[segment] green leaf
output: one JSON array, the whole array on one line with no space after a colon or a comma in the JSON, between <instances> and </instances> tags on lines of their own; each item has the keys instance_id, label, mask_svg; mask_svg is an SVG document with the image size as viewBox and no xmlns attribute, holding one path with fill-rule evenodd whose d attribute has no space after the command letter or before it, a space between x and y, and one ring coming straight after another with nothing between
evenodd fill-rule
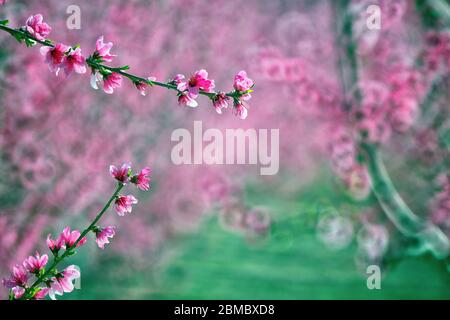
<instances>
[{"instance_id":1,"label":"green leaf","mask_svg":"<svg viewBox=\"0 0 450 320\"><path fill-rule=\"evenodd\" d=\"M12 34L16 40L20 43L22 43L23 39L24 39L22 35L19 33L14 33Z\"/></svg>"},{"instance_id":2,"label":"green leaf","mask_svg":"<svg viewBox=\"0 0 450 320\"><path fill-rule=\"evenodd\" d=\"M129 70L131 68L127 65L123 66L114 68L114 70L118 70L121 71L125 70Z\"/></svg>"},{"instance_id":3,"label":"green leaf","mask_svg":"<svg viewBox=\"0 0 450 320\"><path fill-rule=\"evenodd\" d=\"M36 41L33 40L28 38L25 38L25 43L27 47L31 47L35 45L36 45Z\"/></svg>"},{"instance_id":4,"label":"green leaf","mask_svg":"<svg viewBox=\"0 0 450 320\"><path fill-rule=\"evenodd\" d=\"M77 253L76 252L76 251L72 249L69 249L66 254L68 258L69 257L72 256Z\"/></svg>"},{"instance_id":5,"label":"green leaf","mask_svg":"<svg viewBox=\"0 0 450 320\"><path fill-rule=\"evenodd\" d=\"M9 24L9 20L0 20L0 25L8 25Z\"/></svg>"}]
</instances>

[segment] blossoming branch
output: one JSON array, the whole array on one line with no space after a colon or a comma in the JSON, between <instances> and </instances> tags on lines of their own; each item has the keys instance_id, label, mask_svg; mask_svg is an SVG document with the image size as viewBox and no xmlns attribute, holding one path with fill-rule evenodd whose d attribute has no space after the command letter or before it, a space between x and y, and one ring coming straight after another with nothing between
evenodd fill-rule
<instances>
[{"instance_id":1,"label":"blossoming branch","mask_svg":"<svg viewBox=\"0 0 450 320\"><path fill-rule=\"evenodd\" d=\"M247 102L251 97L253 91L254 83L247 75L245 71L238 72L234 77L233 90L229 92L214 91L215 81L208 78L208 72L204 69L197 71L188 78L181 74L177 74L174 78L166 82L157 81L155 77L142 77L126 72L131 68L127 65L118 67L106 66L104 62L112 62L115 55L110 52L113 46L112 42L104 42L104 37L100 36L96 42L95 51L86 59L79 46L68 46L62 43L55 42L47 38L52 29L48 24L44 22L41 13L28 17L25 27L17 28L8 27L8 20L0 21L0 30L6 31L21 43L25 43L29 48L38 44L42 45L40 51L48 65L50 71L58 75L62 69L65 78L74 72L80 74L86 73L88 66L91 70L91 85L94 89L98 89L101 82L105 93L111 94L121 86L124 77L130 80L142 95L146 95L148 87L157 86L176 91L179 104L195 108L199 105L196 100L200 94L210 98L213 106L218 114L222 114L222 109L227 109L232 103L234 114L244 120L249 112Z\"/></svg>"},{"instance_id":2,"label":"blossoming branch","mask_svg":"<svg viewBox=\"0 0 450 320\"><path fill-rule=\"evenodd\" d=\"M119 168L110 165L110 173L117 181L117 188L104 206L87 228L83 232L66 227L59 236L53 239L51 235L47 235L47 245L53 256L53 261L50 266L46 268L49 258L47 254L42 255L38 252L24 260L22 264L14 266L10 278L2 280L3 285L10 290L9 296L10 300L19 299L25 300L34 299L43 299L48 295L51 299L55 299L55 295L60 295L73 291L74 287L73 280L80 278L80 272L74 265L70 265L61 271L57 269L60 263L76 253L75 249L87 243L87 235L91 232L95 234L95 240L99 248L103 249L115 235L116 230L115 226L102 227L97 224L113 203L119 217L132 212L132 206L139 201L132 195L122 195L121 191L128 182L134 183L139 190L150 190L150 168L144 168L138 174L134 174L129 163L125 163Z\"/></svg>"}]
</instances>

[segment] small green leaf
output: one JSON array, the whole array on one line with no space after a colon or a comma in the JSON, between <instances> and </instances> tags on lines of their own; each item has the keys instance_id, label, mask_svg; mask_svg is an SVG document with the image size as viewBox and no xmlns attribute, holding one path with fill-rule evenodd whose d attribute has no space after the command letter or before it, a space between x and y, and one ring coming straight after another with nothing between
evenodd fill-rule
<instances>
[{"instance_id":1,"label":"small green leaf","mask_svg":"<svg viewBox=\"0 0 450 320\"><path fill-rule=\"evenodd\" d=\"M123 66L114 68L112 69L119 71L128 70L131 68L127 65Z\"/></svg>"},{"instance_id":2,"label":"small green leaf","mask_svg":"<svg viewBox=\"0 0 450 320\"><path fill-rule=\"evenodd\" d=\"M0 20L0 25L8 25L9 24L9 20Z\"/></svg>"},{"instance_id":3,"label":"small green leaf","mask_svg":"<svg viewBox=\"0 0 450 320\"><path fill-rule=\"evenodd\" d=\"M112 72L104 68L101 67L98 69L101 75L105 77L109 76Z\"/></svg>"},{"instance_id":4,"label":"small green leaf","mask_svg":"<svg viewBox=\"0 0 450 320\"><path fill-rule=\"evenodd\" d=\"M28 38L25 38L25 43L27 47L31 47L35 45L36 45L36 41L33 40Z\"/></svg>"},{"instance_id":5,"label":"small green leaf","mask_svg":"<svg viewBox=\"0 0 450 320\"><path fill-rule=\"evenodd\" d=\"M12 34L16 40L20 43L22 43L23 39L23 36L19 33L14 33Z\"/></svg>"},{"instance_id":6,"label":"small green leaf","mask_svg":"<svg viewBox=\"0 0 450 320\"><path fill-rule=\"evenodd\" d=\"M67 256L72 256L77 252L71 249L68 251L67 252Z\"/></svg>"}]
</instances>

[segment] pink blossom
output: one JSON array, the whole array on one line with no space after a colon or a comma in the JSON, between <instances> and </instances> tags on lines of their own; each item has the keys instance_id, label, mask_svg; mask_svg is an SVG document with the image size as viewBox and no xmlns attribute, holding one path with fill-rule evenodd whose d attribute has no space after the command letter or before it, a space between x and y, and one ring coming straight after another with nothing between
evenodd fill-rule
<instances>
[{"instance_id":1,"label":"pink blossom","mask_svg":"<svg viewBox=\"0 0 450 320\"><path fill-rule=\"evenodd\" d=\"M48 256L49 255L45 254L41 256L37 251L34 256L30 256L22 263L26 270L27 270L31 273L37 273L44 268L48 261Z\"/></svg>"},{"instance_id":2,"label":"pink blossom","mask_svg":"<svg viewBox=\"0 0 450 320\"><path fill-rule=\"evenodd\" d=\"M37 300L41 300L44 299L47 294L48 294L50 289L48 288L39 288L39 292L38 290L37 292L33 297L33 299Z\"/></svg>"},{"instance_id":3,"label":"pink blossom","mask_svg":"<svg viewBox=\"0 0 450 320\"><path fill-rule=\"evenodd\" d=\"M43 17L41 14L37 14L29 17L26 22L26 30L33 36L38 40L43 41L50 33L52 29L51 28L48 24L43 22Z\"/></svg>"},{"instance_id":4,"label":"pink blossom","mask_svg":"<svg viewBox=\"0 0 450 320\"><path fill-rule=\"evenodd\" d=\"M113 238L115 234L115 227L113 226L109 226L105 228L98 228L100 229L96 231L96 242L99 248L104 249L104 245L109 243L109 239L107 238Z\"/></svg>"},{"instance_id":5,"label":"pink blossom","mask_svg":"<svg viewBox=\"0 0 450 320\"><path fill-rule=\"evenodd\" d=\"M117 88L121 87L122 83L122 76L117 73L113 72L113 73L106 75L103 76L103 86L104 92L108 94L112 94L113 93L115 88Z\"/></svg>"},{"instance_id":6,"label":"pink blossom","mask_svg":"<svg viewBox=\"0 0 450 320\"><path fill-rule=\"evenodd\" d=\"M181 83L185 81L185 76L182 74L178 74L173 78L172 82L176 85L178 86Z\"/></svg>"},{"instance_id":7,"label":"pink blossom","mask_svg":"<svg viewBox=\"0 0 450 320\"><path fill-rule=\"evenodd\" d=\"M12 276L8 279L4 279L2 280L2 284L6 287L10 289L17 286L25 286L27 282L28 278L28 274L26 270L23 266L21 266L17 265L13 267Z\"/></svg>"},{"instance_id":8,"label":"pink blossom","mask_svg":"<svg viewBox=\"0 0 450 320\"><path fill-rule=\"evenodd\" d=\"M150 184L150 179L149 175L151 171L152 170L149 167L143 168L139 174L134 176L131 181L140 189L146 191L144 190L149 190L150 187L149 182Z\"/></svg>"},{"instance_id":9,"label":"pink blossom","mask_svg":"<svg viewBox=\"0 0 450 320\"><path fill-rule=\"evenodd\" d=\"M383 28L388 28L392 29L395 24L399 22L406 13L407 11L407 1L382 1L381 6L381 11L387 13L385 18L384 19L383 24Z\"/></svg>"},{"instance_id":10,"label":"pink blossom","mask_svg":"<svg viewBox=\"0 0 450 320\"><path fill-rule=\"evenodd\" d=\"M57 76L61 67L65 64L66 57L65 53L69 50L69 47L61 43L59 43L54 47L44 46L40 48L41 55L42 54L45 58L45 63L47 63L50 71L55 73Z\"/></svg>"},{"instance_id":11,"label":"pink blossom","mask_svg":"<svg viewBox=\"0 0 450 320\"><path fill-rule=\"evenodd\" d=\"M247 77L247 73L245 71L241 71L234 77L234 85L233 85L236 90L242 94L239 99L239 101L235 101L234 106L234 111L235 115L242 119L246 119L248 114L247 108L242 101L247 101L251 99L250 90L254 84L253 80Z\"/></svg>"},{"instance_id":12,"label":"pink blossom","mask_svg":"<svg viewBox=\"0 0 450 320\"><path fill-rule=\"evenodd\" d=\"M14 296L15 299L17 299L21 298L24 294L25 293L25 289L23 287L17 286L12 288L12 292Z\"/></svg>"},{"instance_id":13,"label":"pink blossom","mask_svg":"<svg viewBox=\"0 0 450 320\"><path fill-rule=\"evenodd\" d=\"M80 48L76 48L69 51L64 62L63 63L62 68L63 68L66 75L67 76L74 71L79 74L83 74L86 72L85 57L81 54L81 50Z\"/></svg>"},{"instance_id":14,"label":"pink blossom","mask_svg":"<svg viewBox=\"0 0 450 320\"><path fill-rule=\"evenodd\" d=\"M53 300L57 300L56 299L55 295L63 295L64 291L64 290L62 286L56 277L54 277L50 279L51 283L48 293L49 297Z\"/></svg>"},{"instance_id":15,"label":"pink blossom","mask_svg":"<svg viewBox=\"0 0 450 320\"><path fill-rule=\"evenodd\" d=\"M235 103L234 106L234 114L238 117L243 120L247 118L248 114L247 108L244 105L240 100L239 102Z\"/></svg>"},{"instance_id":16,"label":"pink blossom","mask_svg":"<svg viewBox=\"0 0 450 320\"><path fill-rule=\"evenodd\" d=\"M49 248L53 253L57 253L64 245L64 240L61 234L56 240L54 240L51 238L51 234L48 234L47 239L47 245Z\"/></svg>"},{"instance_id":17,"label":"pink blossom","mask_svg":"<svg viewBox=\"0 0 450 320\"><path fill-rule=\"evenodd\" d=\"M66 244L67 248L72 247L76 242L80 236L80 232L77 230L71 231L70 227L65 227L61 235L62 239L63 239L65 244ZM78 247L86 243L86 238L84 237L78 242L77 247Z\"/></svg>"},{"instance_id":18,"label":"pink blossom","mask_svg":"<svg viewBox=\"0 0 450 320\"><path fill-rule=\"evenodd\" d=\"M427 45L425 52L424 59L425 65L428 71L437 71L443 66L448 65L449 60L450 56L450 36L447 32L445 33L437 32L433 31L428 33L426 37L426 41Z\"/></svg>"},{"instance_id":19,"label":"pink blossom","mask_svg":"<svg viewBox=\"0 0 450 320\"><path fill-rule=\"evenodd\" d=\"M250 100L252 96L251 95L250 93L245 93L247 94L243 94L240 98L240 100L245 101L246 101Z\"/></svg>"},{"instance_id":20,"label":"pink blossom","mask_svg":"<svg viewBox=\"0 0 450 320\"><path fill-rule=\"evenodd\" d=\"M79 270L74 266L76 265L72 265L68 267L62 272L62 274L66 279L71 280L78 278L79 278L80 274Z\"/></svg>"},{"instance_id":21,"label":"pink blossom","mask_svg":"<svg viewBox=\"0 0 450 320\"><path fill-rule=\"evenodd\" d=\"M254 84L253 80L247 77L247 73L246 72L242 70L235 76L234 81L234 85L233 85L236 90L240 92L246 92L251 89Z\"/></svg>"},{"instance_id":22,"label":"pink blossom","mask_svg":"<svg viewBox=\"0 0 450 320\"><path fill-rule=\"evenodd\" d=\"M218 114L222 114L222 109L224 109L228 108L229 104L229 97L227 97L225 93L221 92L220 91L213 99L213 105L215 109Z\"/></svg>"},{"instance_id":23,"label":"pink blossom","mask_svg":"<svg viewBox=\"0 0 450 320\"><path fill-rule=\"evenodd\" d=\"M214 87L215 87L214 80L207 79L208 77L208 72L203 69L202 70L196 71L190 79L186 82L179 79L181 81L177 85L177 89L182 92L188 89L188 93L191 99L196 99L199 94L199 90L202 90L206 92L212 92ZM176 76L182 76L181 74Z\"/></svg>"},{"instance_id":24,"label":"pink blossom","mask_svg":"<svg viewBox=\"0 0 450 320\"><path fill-rule=\"evenodd\" d=\"M198 106L198 105L197 101L192 98L185 92L181 93L180 92L178 99L178 103L181 105L185 105L194 108Z\"/></svg>"},{"instance_id":25,"label":"pink blossom","mask_svg":"<svg viewBox=\"0 0 450 320\"><path fill-rule=\"evenodd\" d=\"M103 86L104 92L108 94L112 94L113 93L115 88L117 88L121 87L123 78L120 74L114 72L107 75L103 75L98 71L93 72L91 75L90 83L92 88L96 90L98 89L98 82L101 82L103 79Z\"/></svg>"},{"instance_id":26,"label":"pink blossom","mask_svg":"<svg viewBox=\"0 0 450 320\"><path fill-rule=\"evenodd\" d=\"M73 291L74 287L72 281L80 277L80 272L76 269L74 265L70 265L72 266L67 267L64 271L51 279L52 283L50 289L48 290L48 294L52 300L55 300L55 294L59 295L63 295L64 292L68 293Z\"/></svg>"},{"instance_id":27,"label":"pink blossom","mask_svg":"<svg viewBox=\"0 0 450 320\"><path fill-rule=\"evenodd\" d=\"M341 126L335 126L333 125L328 134L330 137L329 148L331 159L332 165L334 170L341 178L345 178L351 170L355 165L356 161L356 144L355 139L352 134L353 132Z\"/></svg>"},{"instance_id":28,"label":"pink blossom","mask_svg":"<svg viewBox=\"0 0 450 320\"><path fill-rule=\"evenodd\" d=\"M131 195L126 195L128 196L119 196L115 201L115 209L119 216L123 216L127 213L131 213L132 211L132 205L138 203L138 201L135 197Z\"/></svg>"},{"instance_id":29,"label":"pink blossom","mask_svg":"<svg viewBox=\"0 0 450 320\"><path fill-rule=\"evenodd\" d=\"M148 86L148 84L143 82L136 82L134 83L136 87L136 88L140 93L142 96L146 96L146 90Z\"/></svg>"},{"instance_id":30,"label":"pink blossom","mask_svg":"<svg viewBox=\"0 0 450 320\"><path fill-rule=\"evenodd\" d=\"M142 96L146 96L147 92L146 91L149 86L149 84L145 82L135 82L136 89L139 91ZM154 77L147 77L148 81L153 82L151 81L156 81L156 78Z\"/></svg>"},{"instance_id":31,"label":"pink blossom","mask_svg":"<svg viewBox=\"0 0 450 320\"><path fill-rule=\"evenodd\" d=\"M386 142L389 138L391 134L391 127L388 123L385 118L384 113L381 113L377 115L371 115L362 117L357 123L356 126L361 134L362 138L372 143L382 143Z\"/></svg>"},{"instance_id":32,"label":"pink blossom","mask_svg":"<svg viewBox=\"0 0 450 320\"><path fill-rule=\"evenodd\" d=\"M104 43L104 38L105 37L101 36L97 39L96 44L96 49L94 53L94 56L100 57L103 61L107 62L111 62L112 60L116 55L111 54L110 51L113 46L113 42Z\"/></svg>"},{"instance_id":33,"label":"pink blossom","mask_svg":"<svg viewBox=\"0 0 450 320\"><path fill-rule=\"evenodd\" d=\"M113 178L124 184L126 184L129 180L129 175L131 172L131 163L125 163L119 168L115 167L114 165L110 165L109 171Z\"/></svg>"},{"instance_id":34,"label":"pink blossom","mask_svg":"<svg viewBox=\"0 0 450 320\"><path fill-rule=\"evenodd\" d=\"M410 97L402 97L400 103L394 104L393 108L389 115L391 123L393 129L399 132L404 132L408 130L414 123L417 117L418 113L418 107L417 102L414 98Z\"/></svg>"},{"instance_id":35,"label":"pink blossom","mask_svg":"<svg viewBox=\"0 0 450 320\"><path fill-rule=\"evenodd\" d=\"M83 245L87 242L87 237L83 237L82 240L81 238L77 245L77 247L79 247Z\"/></svg>"}]
</instances>

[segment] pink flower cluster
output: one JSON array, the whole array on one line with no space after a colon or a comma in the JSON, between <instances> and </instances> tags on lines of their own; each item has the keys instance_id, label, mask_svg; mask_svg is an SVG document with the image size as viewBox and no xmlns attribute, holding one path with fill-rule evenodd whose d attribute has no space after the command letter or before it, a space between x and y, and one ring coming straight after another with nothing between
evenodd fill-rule
<instances>
[{"instance_id":1,"label":"pink flower cluster","mask_svg":"<svg viewBox=\"0 0 450 320\"><path fill-rule=\"evenodd\" d=\"M62 232L55 240L51 238L51 234L48 234L47 239L47 245L51 251L54 255L58 255L61 249L67 250L72 249L76 242L76 247L79 247L86 243L87 239L86 237L81 238L83 239L78 240L81 234L78 230L71 231L71 227L65 227Z\"/></svg>"},{"instance_id":2,"label":"pink flower cluster","mask_svg":"<svg viewBox=\"0 0 450 320\"><path fill-rule=\"evenodd\" d=\"M34 276L35 277L39 276L45 269L45 267L48 261L48 256L45 254L41 256L37 251L34 256L30 256L23 261L22 265L17 265L13 267L11 275L9 279L3 279L2 283L6 288L11 289L11 292L15 299L20 299L25 293L25 289L27 288L28 280ZM35 299L42 299L52 290L48 287L40 287L36 289L32 298Z\"/></svg>"},{"instance_id":3,"label":"pink flower cluster","mask_svg":"<svg viewBox=\"0 0 450 320\"><path fill-rule=\"evenodd\" d=\"M427 70L433 72L443 70L441 69L448 70L450 67L450 34L447 32L429 32L426 37L426 48L423 57L424 63Z\"/></svg>"},{"instance_id":4,"label":"pink flower cluster","mask_svg":"<svg viewBox=\"0 0 450 320\"><path fill-rule=\"evenodd\" d=\"M113 226L107 226L109 227L102 228L98 227L95 231L96 235L96 242L99 248L104 249L104 245L109 243L109 238L113 238L115 235L115 227Z\"/></svg>"},{"instance_id":5,"label":"pink flower cluster","mask_svg":"<svg viewBox=\"0 0 450 320\"><path fill-rule=\"evenodd\" d=\"M424 80L420 72L404 65L397 65L393 67L390 77L388 77L387 82L390 87L390 94L389 98L390 102L389 119L391 126L393 130L402 133L407 131L414 123L418 115L419 109L419 102L423 95L424 91Z\"/></svg>"},{"instance_id":6,"label":"pink flower cluster","mask_svg":"<svg viewBox=\"0 0 450 320\"><path fill-rule=\"evenodd\" d=\"M86 73L86 64L92 69L90 83L92 88L97 90L102 82L103 91L108 94L113 94L115 89L121 88L124 76L129 78L141 95L146 96L146 88L154 84L178 91L178 104L194 107L198 106L197 98L201 94L207 95L212 100L214 108L220 115L228 106L232 97L235 115L242 119L246 119L248 106L244 102L250 99L254 81L247 76L246 71L241 71L234 77L234 91L226 94L214 91L215 85L214 80L208 79L208 72L204 69L197 71L187 80L183 74L178 74L168 83L158 83L155 77L142 78L123 72L130 67L113 68L103 65L104 62L112 62L116 55L111 53L113 42L104 42L104 37L100 36L97 40L93 54L86 59L78 46L70 47L62 43L53 44L47 38L52 28L43 21L42 15L38 14L29 18L22 30L27 32L32 40L47 41L39 51L45 58L45 62L48 66L50 71L57 76L62 68L66 77L73 72L80 74Z\"/></svg>"},{"instance_id":7,"label":"pink flower cluster","mask_svg":"<svg viewBox=\"0 0 450 320\"><path fill-rule=\"evenodd\" d=\"M151 172L150 168L146 167L139 172L138 174L134 175L132 174L131 165L130 163L125 163L119 168L112 165L110 167L110 174L118 181L123 184L127 184L129 182L135 184L137 188L145 191L150 189L150 178L149 176ZM132 205L137 204L138 200L134 196L130 195L119 195L115 200L115 208L118 215L123 216L127 213L132 213Z\"/></svg>"},{"instance_id":8,"label":"pink flower cluster","mask_svg":"<svg viewBox=\"0 0 450 320\"><path fill-rule=\"evenodd\" d=\"M50 71L58 75L60 69L63 69L66 76L70 75L73 71L82 75L86 72L85 59L81 53L81 49L77 47L70 47L58 42L55 46L45 46L41 47L40 52L45 58L45 63L47 63ZM52 29L47 23L43 22L43 16L40 14L28 17L24 28L31 36L40 41L45 41Z\"/></svg>"},{"instance_id":9,"label":"pink flower cluster","mask_svg":"<svg viewBox=\"0 0 450 320\"><path fill-rule=\"evenodd\" d=\"M254 84L253 80L247 77L247 73L245 71L241 71L234 77L234 87L236 91L240 94L240 98L235 100L234 105L234 109L235 113L238 117L242 119L246 119L248 112L247 113L248 106L243 102L250 100L251 96L250 92Z\"/></svg>"},{"instance_id":10,"label":"pink flower cluster","mask_svg":"<svg viewBox=\"0 0 450 320\"><path fill-rule=\"evenodd\" d=\"M55 299L55 295L62 295L65 293L72 292L74 288L73 281L80 277L80 273L74 265L72 265L59 272L54 268L58 258L62 259L71 255L74 253L74 249L83 245L88 241L86 236L91 230L95 235L95 240L99 248L103 249L115 235L115 226L102 227L94 225L89 227L84 231L72 230L68 225L54 240L49 233L46 241L48 247L55 258L54 263L49 270L45 270L48 260L48 254L41 255L37 252L23 261L22 265L17 265L13 267L10 278L2 280L2 284L7 288L11 290L10 293L14 299L26 298L37 299L42 299L48 295L51 299ZM134 184L141 190L148 190L150 187L150 168L146 167L137 174L133 175L130 163L125 163L120 168L110 165L110 173L118 182L122 186L130 182ZM122 216L126 213L131 212L133 204L137 203L137 199L130 195L124 196L118 194L115 198L115 208L118 214ZM35 287L41 283L46 283L46 287ZM31 286L27 283L30 279L34 279ZM102 216L103 210L97 220ZM28 290L28 294L24 297Z\"/></svg>"},{"instance_id":11,"label":"pink flower cluster","mask_svg":"<svg viewBox=\"0 0 450 320\"><path fill-rule=\"evenodd\" d=\"M62 68L66 76L69 76L73 71L79 74L83 74L86 72L85 59L82 55L80 48L72 48L65 45L61 43L57 43L54 47L45 46L41 47L40 52L45 58L45 63L47 63L50 71L57 75Z\"/></svg>"},{"instance_id":12,"label":"pink flower cluster","mask_svg":"<svg viewBox=\"0 0 450 320\"><path fill-rule=\"evenodd\" d=\"M103 81L103 89L105 93L110 94L114 93L114 89L121 87L123 79L121 75L115 72L109 72L97 70L92 69L91 84L92 88L97 90L99 82ZM100 36L96 42L96 47L94 52L92 58L99 63L107 62L111 62L116 55L115 55L110 52L114 44L111 42L104 43L104 37ZM142 88L139 89L142 90Z\"/></svg>"},{"instance_id":13,"label":"pink flower cluster","mask_svg":"<svg viewBox=\"0 0 450 320\"><path fill-rule=\"evenodd\" d=\"M386 120L389 110L389 88L382 83L374 81L365 81L361 89L361 92L363 96L360 107L356 105L352 115L355 121L355 126L362 139L375 143L382 143L387 141L391 134L391 127L387 118Z\"/></svg>"},{"instance_id":14,"label":"pink flower cluster","mask_svg":"<svg viewBox=\"0 0 450 320\"><path fill-rule=\"evenodd\" d=\"M234 78L234 95L227 95L226 93L220 92L215 93L211 98L215 109L218 114L222 114L222 109L227 109L231 100L230 97L233 97L234 103L234 111L235 115L242 119L246 119L247 115L247 107L243 101L248 101L251 97L250 93L254 84L253 80L248 77L246 71L240 71ZM198 102L194 99L198 98L200 90L207 93L213 93L213 89L215 86L214 80L208 79L208 72L202 68L201 70L197 71L188 79L182 74L177 74L171 82L177 86L178 94L178 104L185 105L194 108L198 106Z\"/></svg>"},{"instance_id":15,"label":"pink flower cluster","mask_svg":"<svg viewBox=\"0 0 450 320\"><path fill-rule=\"evenodd\" d=\"M25 28L29 34L30 34L38 40L42 40L41 41L45 40L50 33L52 29L51 28L47 23L43 22L43 17L41 14L37 14L33 16L31 16L27 19Z\"/></svg>"},{"instance_id":16,"label":"pink flower cluster","mask_svg":"<svg viewBox=\"0 0 450 320\"><path fill-rule=\"evenodd\" d=\"M424 91L423 80L420 74L416 71L403 65L396 65L391 67L384 83L376 81L365 81L361 89L363 97L360 106L355 106L353 113L353 118L355 123L355 127L363 140L373 143L384 143L388 141L393 131L403 133L409 130L414 123L418 115L419 106L418 102L421 98Z\"/></svg>"},{"instance_id":17,"label":"pink flower cluster","mask_svg":"<svg viewBox=\"0 0 450 320\"><path fill-rule=\"evenodd\" d=\"M78 269L74 265L70 265L65 269L54 277L50 278L51 286L47 289L41 289L44 290L48 290L48 294L51 299L54 300L56 299L55 295L62 295L65 293L69 293L73 291L74 287L73 280L80 278L80 273ZM39 296L43 298L45 297L45 291Z\"/></svg>"},{"instance_id":18,"label":"pink flower cluster","mask_svg":"<svg viewBox=\"0 0 450 320\"><path fill-rule=\"evenodd\" d=\"M43 274L48 261L48 255L45 254L41 256L37 251L34 256L30 256L22 262L22 266L16 265L13 269L10 279L3 279L3 285L11 290L15 299L19 299L23 297L28 286L28 280L34 276L35 279ZM43 299L47 294L53 299L55 299L55 294L61 295L65 292L71 292L73 289L72 281L79 277L79 272L74 266L70 266L61 272L56 274L48 279L47 287L41 287L34 291L32 299ZM74 246L78 247L86 243L87 237L80 238L80 232L76 230L71 231L70 227L66 227L56 240L52 239L50 233L47 238L47 245L55 257L58 256L61 249L68 250L72 250Z\"/></svg>"},{"instance_id":19,"label":"pink flower cluster","mask_svg":"<svg viewBox=\"0 0 450 320\"><path fill-rule=\"evenodd\" d=\"M206 92L213 92L213 89L215 86L214 80L208 79L208 72L203 69L196 72L186 81L184 75L179 74L174 78L174 82L176 82L178 91L184 93L180 97L186 96L191 101L197 98L201 89ZM195 101L195 105L189 105L192 107L198 106Z\"/></svg>"},{"instance_id":20,"label":"pink flower cluster","mask_svg":"<svg viewBox=\"0 0 450 320\"><path fill-rule=\"evenodd\" d=\"M355 139L350 131L342 127L333 127L331 134L331 139L329 145L331 159L333 168L336 173L344 182L347 188L353 197L358 200L361 200L365 198L369 195L371 188L371 181L370 176L365 167L357 162L357 149Z\"/></svg>"}]
</instances>

